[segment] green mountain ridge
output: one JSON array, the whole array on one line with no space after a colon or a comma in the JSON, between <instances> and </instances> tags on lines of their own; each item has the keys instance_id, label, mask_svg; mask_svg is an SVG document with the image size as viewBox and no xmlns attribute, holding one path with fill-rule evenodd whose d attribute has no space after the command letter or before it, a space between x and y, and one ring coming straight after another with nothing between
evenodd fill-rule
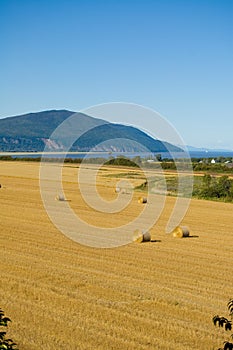
<instances>
[{"instance_id":1,"label":"green mountain ridge","mask_svg":"<svg viewBox=\"0 0 233 350\"><path fill-rule=\"evenodd\" d=\"M18 116L8 117L0 120L0 152L26 152L35 151L40 152L44 151L45 146L47 151L82 151L86 152L90 151L137 152L145 152L146 150L152 152L165 152L169 151L176 152L182 152L181 148L174 146L167 142L163 142L153 138L142 131L132 126L110 123L104 120L92 117L82 113L78 113L66 110L52 110L34 113L30 113ZM65 127L58 128L60 124ZM72 147L68 147L71 141ZM71 140L75 140L74 144ZM54 129L56 131L53 135Z\"/></svg>"}]
</instances>

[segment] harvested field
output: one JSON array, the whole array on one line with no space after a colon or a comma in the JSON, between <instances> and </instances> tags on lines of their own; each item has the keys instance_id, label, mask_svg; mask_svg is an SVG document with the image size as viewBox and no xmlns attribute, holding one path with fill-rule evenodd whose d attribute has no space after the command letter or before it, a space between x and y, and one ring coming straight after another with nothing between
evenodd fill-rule
<instances>
[{"instance_id":1,"label":"harvested field","mask_svg":"<svg viewBox=\"0 0 233 350\"><path fill-rule=\"evenodd\" d=\"M0 253L1 259L0 306L12 320L8 333L18 344L20 350L59 350L63 349L76 350L194 350L218 349L226 338L225 332L214 327L211 320L215 314L226 315L226 303L233 295L232 221L233 205L219 202L193 200L182 225L190 227L190 236L185 239L177 239L164 233L165 227L175 201L173 197L167 197L165 208L158 223L151 229L151 234L155 241L138 244L134 243L114 249L98 249L83 246L70 240L57 230L47 216L41 200L39 188L39 164L22 162L0 162L0 182L2 186L0 193ZM83 219L100 226L113 227L120 221L124 223L128 217L135 217L145 207L137 202L139 194L134 193L132 203L123 212L115 215L93 212L81 198L77 182L77 167L68 165L63 172L65 195L74 211L80 214ZM97 179L99 193L109 200L118 195L114 192L119 178L101 176L101 170ZM104 174L124 173L124 169L104 168ZM133 176L136 170L132 171L132 180L136 186L141 180Z\"/></svg>"}]
</instances>

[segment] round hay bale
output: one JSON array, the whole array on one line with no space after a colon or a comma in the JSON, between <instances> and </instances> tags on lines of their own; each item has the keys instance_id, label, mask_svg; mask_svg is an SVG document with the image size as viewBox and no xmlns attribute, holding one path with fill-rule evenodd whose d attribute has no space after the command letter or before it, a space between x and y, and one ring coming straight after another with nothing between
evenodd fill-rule
<instances>
[{"instance_id":1,"label":"round hay bale","mask_svg":"<svg viewBox=\"0 0 233 350\"><path fill-rule=\"evenodd\" d=\"M115 191L116 193L120 193L121 192L121 188L120 187L116 187Z\"/></svg>"},{"instance_id":2,"label":"round hay bale","mask_svg":"<svg viewBox=\"0 0 233 350\"><path fill-rule=\"evenodd\" d=\"M133 237L133 241L136 243L149 242L151 241L151 237L150 232L146 231L141 231L137 229L137 230L134 231Z\"/></svg>"},{"instance_id":3,"label":"round hay bale","mask_svg":"<svg viewBox=\"0 0 233 350\"><path fill-rule=\"evenodd\" d=\"M188 227L184 226L178 226L172 231L173 237L178 238L189 237L190 232L189 231Z\"/></svg>"},{"instance_id":4,"label":"round hay bale","mask_svg":"<svg viewBox=\"0 0 233 350\"><path fill-rule=\"evenodd\" d=\"M143 242L147 242L151 241L151 236L150 232L147 231L143 233Z\"/></svg>"},{"instance_id":5,"label":"round hay bale","mask_svg":"<svg viewBox=\"0 0 233 350\"><path fill-rule=\"evenodd\" d=\"M145 197L139 197L138 199L138 203L143 204L147 203L147 198Z\"/></svg>"},{"instance_id":6,"label":"round hay bale","mask_svg":"<svg viewBox=\"0 0 233 350\"><path fill-rule=\"evenodd\" d=\"M56 195L55 200L60 201L65 201L65 199L63 195Z\"/></svg>"}]
</instances>

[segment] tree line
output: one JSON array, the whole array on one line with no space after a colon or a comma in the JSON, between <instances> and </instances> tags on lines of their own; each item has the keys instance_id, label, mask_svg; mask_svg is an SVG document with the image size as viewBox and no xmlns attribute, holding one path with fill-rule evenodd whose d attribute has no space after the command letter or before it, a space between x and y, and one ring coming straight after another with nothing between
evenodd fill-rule
<instances>
[{"instance_id":1,"label":"tree line","mask_svg":"<svg viewBox=\"0 0 233 350\"><path fill-rule=\"evenodd\" d=\"M220 177L212 176L209 174L205 174L202 179L202 183L198 186L194 187L193 195L204 199L222 199L226 201L233 201L233 180L228 177L230 176L224 175Z\"/></svg>"}]
</instances>

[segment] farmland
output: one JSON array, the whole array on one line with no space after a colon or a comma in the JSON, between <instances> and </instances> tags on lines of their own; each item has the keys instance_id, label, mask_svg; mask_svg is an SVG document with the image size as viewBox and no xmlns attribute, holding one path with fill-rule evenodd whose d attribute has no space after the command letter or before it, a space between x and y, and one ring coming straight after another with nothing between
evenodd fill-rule
<instances>
[{"instance_id":1,"label":"farmland","mask_svg":"<svg viewBox=\"0 0 233 350\"><path fill-rule=\"evenodd\" d=\"M225 333L212 325L212 317L216 314L225 314L227 300L233 296L232 231L232 204L192 199L189 209L182 223L190 227L192 238L176 239L164 233L166 225L175 201L175 197L167 197L165 207L159 220L150 231L156 242L138 244L132 243L128 245L112 249L100 249L83 246L64 236L52 223L47 215L42 203L39 186L39 164L31 162L1 162L0 164L0 182L3 186L0 190L0 251L1 261L0 306L13 321L9 329L9 334L17 343L20 350L58 350L62 349L79 350L148 350L157 349L166 350L217 349L225 339ZM139 215L142 207L137 201L138 193L133 194L132 203L121 213L114 215L93 212L81 198L77 183L78 166L67 164L63 171L64 188L72 209L90 224L108 227L127 222L127 218ZM98 192L109 200L115 198L114 188L119 180L128 177L136 187L142 183L143 177L137 169L104 167L97 176Z\"/></svg>"}]
</instances>

